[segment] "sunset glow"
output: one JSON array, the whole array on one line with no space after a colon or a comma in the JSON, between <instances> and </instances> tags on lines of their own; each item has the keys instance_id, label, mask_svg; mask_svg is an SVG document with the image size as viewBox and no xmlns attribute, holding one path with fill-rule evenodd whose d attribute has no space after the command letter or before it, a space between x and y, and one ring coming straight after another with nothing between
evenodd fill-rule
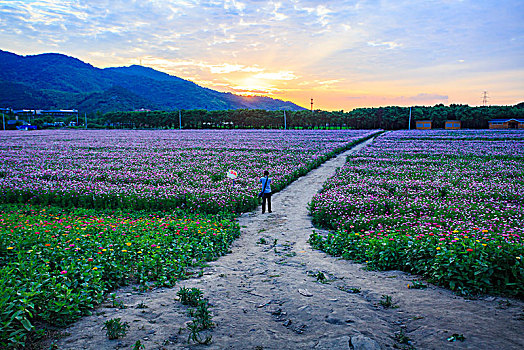
<instances>
[{"instance_id":1,"label":"sunset glow","mask_svg":"<svg viewBox=\"0 0 524 350\"><path fill-rule=\"evenodd\" d=\"M488 92L490 105L515 104L524 101L524 2L517 0L503 1L384 1L317 1L305 0L277 1L196 0L112 1L0 0L0 49L23 55L56 52L76 57L99 68L141 64L216 90L244 95L263 95L293 102L309 109L310 97L315 99L315 108L330 110L348 110L358 107L394 105L426 105L460 103L480 106L484 90Z\"/></svg>"}]
</instances>

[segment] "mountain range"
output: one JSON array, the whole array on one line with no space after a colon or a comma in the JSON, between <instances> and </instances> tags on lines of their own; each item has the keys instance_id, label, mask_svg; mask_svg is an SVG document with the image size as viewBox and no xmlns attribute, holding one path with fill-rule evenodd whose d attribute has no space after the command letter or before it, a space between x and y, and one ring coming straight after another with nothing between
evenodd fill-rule
<instances>
[{"instance_id":1,"label":"mountain range","mask_svg":"<svg viewBox=\"0 0 524 350\"><path fill-rule=\"evenodd\" d=\"M141 109L160 110L195 109L217 110L236 109L295 110L306 109L291 102L260 96L240 96L230 93L225 93L202 87L190 81L149 68L137 65L100 69L73 57L54 53L24 56L0 50L0 107L9 107L15 109L77 109L81 112L96 112L125 111Z\"/></svg>"}]
</instances>

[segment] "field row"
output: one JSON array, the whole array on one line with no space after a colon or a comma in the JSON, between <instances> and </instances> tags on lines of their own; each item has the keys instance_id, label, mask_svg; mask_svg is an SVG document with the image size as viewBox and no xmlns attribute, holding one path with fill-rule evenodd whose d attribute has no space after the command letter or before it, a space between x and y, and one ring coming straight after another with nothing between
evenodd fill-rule
<instances>
[{"instance_id":1,"label":"field row","mask_svg":"<svg viewBox=\"0 0 524 350\"><path fill-rule=\"evenodd\" d=\"M134 282L146 289L150 286L173 286L176 280L187 276L189 268L214 259L228 251L230 243L240 234L238 224L226 217L182 213L170 215L145 213L101 212L90 209L78 209L70 211L55 207L0 205L0 325L0 348L24 344L29 334L34 334L34 324L40 322L61 326L69 323L90 312L92 308L104 300L106 294L119 286Z\"/></svg>"},{"instance_id":2,"label":"field row","mask_svg":"<svg viewBox=\"0 0 524 350\"><path fill-rule=\"evenodd\" d=\"M373 131L336 130L330 131L193 131L44 131L28 134L15 132L3 134L0 149L0 201L56 205L66 207L119 208L160 210L178 208L187 208L216 213L220 211L241 212L253 209L257 204L258 180L265 170L269 170L273 179L272 188L277 191L340 151L350 147L355 142L370 135ZM239 177L234 182L225 175L229 169L237 170Z\"/></svg>"},{"instance_id":3,"label":"field row","mask_svg":"<svg viewBox=\"0 0 524 350\"><path fill-rule=\"evenodd\" d=\"M337 231L327 237L315 234L310 238L313 245L331 253L368 264L372 268L405 270L426 276L431 281L463 293L492 292L524 296L524 132L512 132L505 135L499 132L481 131L450 132L446 131L401 131L383 134L371 145L350 159L337 175L327 181L322 192L314 197L310 210L315 224Z\"/></svg>"}]
</instances>

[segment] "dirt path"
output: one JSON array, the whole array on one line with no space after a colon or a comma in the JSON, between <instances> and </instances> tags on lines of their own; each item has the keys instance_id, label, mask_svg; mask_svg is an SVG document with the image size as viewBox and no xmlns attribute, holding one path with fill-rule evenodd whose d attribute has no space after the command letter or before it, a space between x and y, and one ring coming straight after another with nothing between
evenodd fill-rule
<instances>
[{"instance_id":1,"label":"dirt path","mask_svg":"<svg viewBox=\"0 0 524 350\"><path fill-rule=\"evenodd\" d=\"M148 349L331 349L387 349L396 346L407 349L408 345L397 342L394 335L402 330L411 340L411 344L417 349L524 349L524 302L496 297L486 297L481 300L467 300L441 288L430 286L426 289L408 289L407 286L415 277L398 271L382 272L364 271L361 265L337 259L310 248L307 240L313 228L307 213L307 205L328 177L344 164L346 156L366 145L360 145L326 163L273 196L273 213L261 215L259 211L242 215L239 220L243 234L232 246L232 253L209 264L202 277L181 281L175 288L139 293L128 287L117 292L128 309L100 308L95 315L83 318L67 330L71 335L60 340L59 349L100 349L131 348L138 339ZM188 320L186 308L174 299L180 286L201 288L213 307L215 327L212 332L213 342L210 346L187 344L188 330L178 331ZM119 316L131 326L127 336L119 340L107 340L102 329L104 321ZM385 308L380 303L382 295L391 295L395 307ZM465 341L447 342L453 333L464 334ZM330 281L320 284L313 275L321 271ZM140 303L147 305L146 309L136 308Z\"/></svg>"}]
</instances>

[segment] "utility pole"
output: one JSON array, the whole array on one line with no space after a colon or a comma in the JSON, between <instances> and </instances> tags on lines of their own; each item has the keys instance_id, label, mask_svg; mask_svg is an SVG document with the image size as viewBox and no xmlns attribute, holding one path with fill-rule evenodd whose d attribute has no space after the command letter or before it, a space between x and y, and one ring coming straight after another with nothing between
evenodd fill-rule
<instances>
[{"instance_id":1,"label":"utility pole","mask_svg":"<svg viewBox=\"0 0 524 350\"><path fill-rule=\"evenodd\" d=\"M287 128L286 112L284 109L284 130L288 129Z\"/></svg>"},{"instance_id":2,"label":"utility pole","mask_svg":"<svg viewBox=\"0 0 524 350\"><path fill-rule=\"evenodd\" d=\"M3 130L5 131L6 130L5 125L5 117L4 113L2 113L3 121Z\"/></svg>"},{"instance_id":3,"label":"utility pole","mask_svg":"<svg viewBox=\"0 0 524 350\"><path fill-rule=\"evenodd\" d=\"M87 114L85 111L85 128L87 131Z\"/></svg>"},{"instance_id":4,"label":"utility pole","mask_svg":"<svg viewBox=\"0 0 524 350\"><path fill-rule=\"evenodd\" d=\"M76 125L78 128L79 124L79 114L77 110L76 121Z\"/></svg>"},{"instance_id":5,"label":"utility pole","mask_svg":"<svg viewBox=\"0 0 524 350\"><path fill-rule=\"evenodd\" d=\"M484 91L483 94L483 98L482 103L484 107L487 106L488 100L488 98L487 91Z\"/></svg>"},{"instance_id":6,"label":"utility pole","mask_svg":"<svg viewBox=\"0 0 524 350\"><path fill-rule=\"evenodd\" d=\"M411 119L412 115L411 110L411 106L409 109L409 121L408 130L411 130Z\"/></svg>"},{"instance_id":7,"label":"utility pole","mask_svg":"<svg viewBox=\"0 0 524 350\"><path fill-rule=\"evenodd\" d=\"M311 98L311 112L313 112L313 98Z\"/></svg>"},{"instance_id":8,"label":"utility pole","mask_svg":"<svg viewBox=\"0 0 524 350\"><path fill-rule=\"evenodd\" d=\"M179 110L179 129L181 130L182 129L181 122L181 110Z\"/></svg>"}]
</instances>

